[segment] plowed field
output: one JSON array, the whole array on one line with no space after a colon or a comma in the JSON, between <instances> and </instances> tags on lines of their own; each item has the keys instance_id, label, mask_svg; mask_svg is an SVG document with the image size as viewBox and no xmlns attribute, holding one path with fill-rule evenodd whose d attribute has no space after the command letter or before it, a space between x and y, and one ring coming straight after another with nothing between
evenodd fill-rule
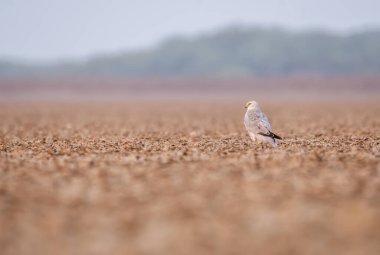
<instances>
[{"instance_id":1,"label":"plowed field","mask_svg":"<svg viewBox=\"0 0 380 255\"><path fill-rule=\"evenodd\" d=\"M260 102L263 110L268 115L274 131L285 139L276 147L250 143L243 124L244 101L165 101L138 101L127 103L106 102L88 103L2 103L0 109L0 254L249 254L380 254L380 103L373 101L342 99L335 102L331 100L273 101Z\"/></svg>"}]
</instances>

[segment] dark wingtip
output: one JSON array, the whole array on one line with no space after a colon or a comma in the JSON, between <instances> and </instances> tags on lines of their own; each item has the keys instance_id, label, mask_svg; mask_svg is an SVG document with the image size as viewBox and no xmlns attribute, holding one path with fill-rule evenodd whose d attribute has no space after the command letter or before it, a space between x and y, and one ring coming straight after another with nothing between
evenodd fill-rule
<instances>
[{"instance_id":1,"label":"dark wingtip","mask_svg":"<svg viewBox=\"0 0 380 255\"><path fill-rule=\"evenodd\" d=\"M260 132L259 134L264 136L271 137L275 139L282 140L282 137L279 136L269 131L269 133L267 134Z\"/></svg>"},{"instance_id":2,"label":"dark wingtip","mask_svg":"<svg viewBox=\"0 0 380 255\"><path fill-rule=\"evenodd\" d=\"M275 139L282 140L282 137L279 136L273 133L271 133Z\"/></svg>"}]
</instances>

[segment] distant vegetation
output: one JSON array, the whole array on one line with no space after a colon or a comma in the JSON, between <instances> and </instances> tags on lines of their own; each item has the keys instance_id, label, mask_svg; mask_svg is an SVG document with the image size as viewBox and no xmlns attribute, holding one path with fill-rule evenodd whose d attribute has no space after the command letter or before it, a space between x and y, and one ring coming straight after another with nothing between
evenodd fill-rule
<instances>
[{"instance_id":1,"label":"distant vegetation","mask_svg":"<svg viewBox=\"0 0 380 255\"><path fill-rule=\"evenodd\" d=\"M227 29L194 37L179 37L168 39L154 48L133 52L122 52L94 57L84 62L75 62L45 66L28 66L18 63L0 62L0 76L31 75L84 75L151 76L182 76L205 75L252 75L310 73L335 74L356 73L376 73L380 71L380 30L365 31L344 35L338 35L330 32L320 31L307 31L299 32L289 31L277 28L245 28L233 27Z\"/></svg>"}]
</instances>

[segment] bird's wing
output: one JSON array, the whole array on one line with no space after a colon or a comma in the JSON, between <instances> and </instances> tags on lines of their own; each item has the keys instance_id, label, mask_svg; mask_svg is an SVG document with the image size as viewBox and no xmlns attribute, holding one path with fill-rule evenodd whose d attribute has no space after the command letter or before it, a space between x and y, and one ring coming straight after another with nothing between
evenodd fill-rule
<instances>
[{"instance_id":1,"label":"bird's wing","mask_svg":"<svg viewBox=\"0 0 380 255\"><path fill-rule=\"evenodd\" d=\"M245 119L245 125L248 131L255 133L263 132L266 133L268 129L270 132L271 128L268 119L260 110L251 109L246 112Z\"/></svg>"},{"instance_id":2,"label":"bird's wing","mask_svg":"<svg viewBox=\"0 0 380 255\"><path fill-rule=\"evenodd\" d=\"M274 139L278 139L281 140L283 139L279 136L275 134L270 130L270 126L269 122L262 121L258 123L260 131L257 133L263 136L270 137Z\"/></svg>"},{"instance_id":3,"label":"bird's wing","mask_svg":"<svg viewBox=\"0 0 380 255\"><path fill-rule=\"evenodd\" d=\"M269 120L265 114L266 113L261 112L261 120L263 127L267 128L266 129L270 131L272 130L271 127Z\"/></svg>"},{"instance_id":4,"label":"bird's wing","mask_svg":"<svg viewBox=\"0 0 380 255\"><path fill-rule=\"evenodd\" d=\"M259 132L258 134L263 136L270 137L274 139L277 139L282 140L282 137L279 136L270 131L266 132L268 133Z\"/></svg>"},{"instance_id":5,"label":"bird's wing","mask_svg":"<svg viewBox=\"0 0 380 255\"><path fill-rule=\"evenodd\" d=\"M264 113L259 110L252 110L247 112L245 123L247 130L254 133L264 136L270 137L274 139L282 139L281 137L275 134L271 131L271 126L267 117Z\"/></svg>"}]
</instances>

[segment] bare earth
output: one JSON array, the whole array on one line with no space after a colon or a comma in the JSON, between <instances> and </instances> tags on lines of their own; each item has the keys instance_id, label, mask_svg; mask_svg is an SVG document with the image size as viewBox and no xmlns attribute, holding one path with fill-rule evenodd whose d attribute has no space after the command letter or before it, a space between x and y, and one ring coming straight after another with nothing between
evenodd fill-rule
<instances>
[{"instance_id":1,"label":"bare earth","mask_svg":"<svg viewBox=\"0 0 380 255\"><path fill-rule=\"evenodd\" d=\"M244 102L237 101L161 102L140 101L132 103L101 102L93 103L0 103L0 254L193 254L345 254L380 254L380 101L342 99L337 102L326 100L299 101L295 103L264 101L262 107L269 117L275 132L285 138L277 148L251 144L243 127Z\"/></svg>"}]
</instances>

